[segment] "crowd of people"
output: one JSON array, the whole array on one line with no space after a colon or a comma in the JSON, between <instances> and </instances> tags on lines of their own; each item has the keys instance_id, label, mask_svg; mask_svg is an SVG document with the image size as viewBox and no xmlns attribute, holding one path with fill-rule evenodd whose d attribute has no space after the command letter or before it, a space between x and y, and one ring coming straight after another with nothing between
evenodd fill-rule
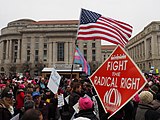
<instances>
[{"instance_id":1,"label":"crowd of people","mask_svg":"<svg viewBox=\"0 0 160 120\"><path fill-rule=\"evenodd\" d=\"M81 79L75 79L69 80L71 79L62 78L59 87L58 91L55 95L47 86L49 80L41 77L30 80L29 78L23 77L22 78L16 77L17 78L10 79L4 78L6 79L0 79L0 120L9 120L14 118L14 120L107 120L110 113L105 113L102 105L91 83L88 79L83 80ZM145 87L130 101L108 120L160 120L160 81L158 76L154 75L144 74L148 82ZM64 105L60 106L58 104L58 96L63 94L64 98Z\"/></svg>"}]
</instances>

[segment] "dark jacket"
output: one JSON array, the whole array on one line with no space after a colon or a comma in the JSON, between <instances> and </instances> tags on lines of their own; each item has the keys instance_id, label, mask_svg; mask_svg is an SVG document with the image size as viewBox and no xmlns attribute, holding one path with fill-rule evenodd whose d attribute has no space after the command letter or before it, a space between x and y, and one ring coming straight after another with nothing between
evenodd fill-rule
<instances>
[{"instance_id":1,"label":"dark jacket","mask_svg":"<svg viewBox=\"0 0 160 120\"><path fill-rule=\"evenodd\" d=\"M160 116L158 112L153 109L152 105L148 104L139 104L137 109L136 114L135 120L159 120Z\"/></svg>"},{"instance_id":2,"label":"dark jacket","mask_svg":"<svg viewBox=\"0 0 160 120\"><path fill-rule=\"evenodd\" d=\"M74 112L73 106L76 104L81 96L81 94L77 92L74 91L70 94L69 99L69 111L71 115L72 116Z\"/></svg>"},{"instance_id":3,"label":"dark jacket","mask_svg":"<svg viewBox=\"0 0 160 120\"><path fill-rule=\"evenodd\" d=\"M153 100L151 104L152 104L154 109L156 110L160 109L160 101L156 99L154 100Z\"/></svg>"},{"instance_id":4,"label":"dark jacket","mask_svg":"<svg viewBox=\"0 0 160 120\"><path fill-rule=\"evenodd\" d=\"M75 114L74 118L75 116L75 118L82 117L87 118L91 120L99 120L93 112L93 109L89 109L87 110L80 110L79 113Z\"/></svg>"},{"instance_id":5,"label":"dark jacket","mask_svg":"<svg viewBox=\"0 0 160 120\"><path fill-rule=\"evenodd\" d=\"M4 105L0 103L0 120L9 120L13 117L12 116L10 112Z\"/></svg>"},{"instance_id":6,"label":"dark jacket","mask_svg":"<svg viewBox=\"0 0 160 120\"><path fill-rule=\"evenodd\" d=\"M44 101L42 99L38 107L36 106L35 105L35 109L39 110L42 114L43 115L43 119L46 120L48 119L48 107L49 103L47 103Z\"/></svg>"},{"instance_id":7,"label":"dark jacket","mask_svg":"<svg viewBox=\"0 0 160 120\"><path fill-rule=\"evenodd\" d=\"M58 104L58 99L53 98L52 100L51 98L51 101L49 105L48 106L48 120L56 120L56 114L57 110L56 112Z\"/></svg>"}]
</instances>

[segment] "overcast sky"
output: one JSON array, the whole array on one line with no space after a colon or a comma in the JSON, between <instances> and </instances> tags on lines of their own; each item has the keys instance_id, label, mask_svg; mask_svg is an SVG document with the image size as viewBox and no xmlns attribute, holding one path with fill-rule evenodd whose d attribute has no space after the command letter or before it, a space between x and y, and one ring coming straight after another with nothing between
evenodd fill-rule
<instances>
[{"instance_id":1,"label":"overcast sky","mask_svg":"<svg viewBox=\"0 0 160 120\"><path fill-rule=\"evenodd\" d=\"M84 8L98 13L106 17L108 17L121 21L125 22L133 26L133 32L132 37L136 35L138 33L143 30L144 27L153 21L160 21L160 0L0 0L0 29L7 26L8 23L14 20L23 19L32 19L36 21L49 20L78 20L80 15L80 12L81 8Z\"/></svg>"}]
</instances>

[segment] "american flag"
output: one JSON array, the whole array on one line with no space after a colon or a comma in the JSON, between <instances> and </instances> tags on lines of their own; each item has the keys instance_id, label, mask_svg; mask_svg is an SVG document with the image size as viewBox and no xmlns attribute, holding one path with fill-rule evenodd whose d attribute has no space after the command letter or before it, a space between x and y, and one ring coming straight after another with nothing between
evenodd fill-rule
<instances>
[{"instance_id":1,"label":"american flag","mask_svg":"<svg viewBox=\"0 0 160 120\"><path fill-rule=\"evenodd\" d=\"M129 25L129 24L106 17L104 17L100 14L84 9L81 10L80 23L77 38L79 40L91 40L96 39L105 40L115 44L119 44L123 47L125 46L128 41L128 40L131 36L133 27Z\"/></svg>"}]
</instances>

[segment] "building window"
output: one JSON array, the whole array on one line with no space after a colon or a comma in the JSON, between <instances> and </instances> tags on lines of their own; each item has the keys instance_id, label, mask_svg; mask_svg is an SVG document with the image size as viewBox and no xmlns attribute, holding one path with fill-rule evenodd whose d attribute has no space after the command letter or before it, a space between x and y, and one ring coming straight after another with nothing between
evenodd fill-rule
<instances>
[{"instance_id":1,"label":"building window","mask_svg":"<svg viewBox=\"0 0 160 120\"><path fill-rule=\"evenodd\" d=\"M151 68L151 63L149 61L149 68Z\"/></svg>"},{"instance_id":2,"label":"building window","mask_svg":"<svg viewBox=\"0 0 160 120\"><path fill-rule=\"evenodd\" d=\"M35 49L38 50L39 48L39 37L35 37Z\"/></svg>"},{"instance_id":3,"label":"building window","mask_svg":"<svg viewBox=\"0 0 160 120\"><path fill-rule=\"evenodd\" d=\"M95 43L92 43L92 48L95 48Z\"/></svg>"},{"instance_id":4,"label":"building window","mask_svg":"<svg viewBox=\"0 0 160 120\"><path fill-rule=\"evenodd\" d=\"M30 54L31 54L29 49L28 51L27 49L27 60L29 63L30 59Z\"/></svg>"},{"instance_id":5,"label":"building window","mask_svg":"<svg viewBox=\"0 0 160 120\"><path fill-rule=\"evenodd\" d=\"M27 56L27 62L31 61L30 60L30 56Z\"/></svg>"},{"instance_id":6,"label":"building window","mask_svg":"<svg viewBox=\"0 0 160 120\"><path fill-rule=\"evenodd\" d=\"M4 71L4 69L5 68L1 67L1 71Z\"/></svg>"},{"instance_id":7,"label":"building window","mask_svg":"<svg viewBox=\"0 0 160 120\"><path fill-rule=\"evenodd\" d=\"M14 62L16 62L17 56L17 52L14 52Z\"/></svg>"},{"instance_id":8,"label":"building window","mask_svg":"<svg viewBox=\"0 0 160 120\"><path fill-rule=\"evenodd\" d=\"M39 49L39 43L35 43L35 49Z\"/></svg>"},{"instance_id":9,"label":"building window","mask_svg":"<svg viewBox=\"0 0 160 120\"><path fill-rule=\"evenodd\" d=\"M143 63L143 70L145 70L145 63Z\"/></svg>"},{"instance_id":10,"label":"building window","mask_svg":"<svg viewBox=\"0 0 160 120\"><path fill-rule=\"evenodd\" d=\"M96 54L95 50L92 50L92 61L96 61L96 55L95 52Z\"/></svg>"},{"instance_id":11,"label":"building window","mask_svg":"<svg viewBox=\"0 0 160 120\"><path fill-rule=\"evenodd\" d=\"M160 36L157 36L157 43L158 51L158 55L160 55Z\"/></svg>"},{"instance_id":12,"label":"building window","mask_svg":"<svg viewBox=\"0 0 160 120\"><path fill-rule=\"evenodd\" d=\"M106 55L104 55L104 62L106 59Z\"/></svg>"},{"instance_id":13,"label":"building window","mask_svg":"<svg viewBox=\"0 0 160 120\"><path fill-rule=\"evenodd\" d=\"M47 43L44 43L44 49L47 49Z\"/></svg>"},{"instance_id":14,"label":"building window","mask_svg":"<svg viewBox=\"0 0 160 120\"><path fill-rule=\"evenodd\" d=\"M38 52L40 51L36 50L35 51L35 62L38 62Z\"/></svg>"},{"instance_id":15,"label":"building window","mask_svg":"<svg viewBox=\"0 0 160 120\"><path fill-rule=\"evenodd\" d=\"M87 62L87 50L84 50L83 53L84 53L84 57L86 60Z\"/></svg>"},{"instance_id":16,"label":"building window","mask_svg":"<svg viewBox=\"0 0 160 120\"><path fill-rule=\"evenodd\" d=\"M146 40L147 44L147 57L148 55L147 59L148 58L152 57L152 51L151 42L151 38L149 38Z\"/></svg>"},{"instance_id":17,"label":"building window","mask_svg":"<svg viewBox=\"0 0 160 120\"><path fill-rule=\"evenodd\" d=\"M15 40L15 45L18 45L18 40Z\"/></svg>"},{"instance_id":18,"label":"building window","mask_svg":"<svg viewBox=\"0 0 160 120\"><path fill-rule=\"evenodd\" d=\"M35 42L38 43L39 41L39 37L35 37Z\"/></svg>"},{"instance_id":19,"label":"building window","mask_svg":"<svg viewBox=\"0 0 160 120\"><path fill-rule=\"evenodd\" d=\"M44 50L43 53L43 61L47 61L47 50Z\"/></svg>"},{"instance_id":20,"label":"building window","mask_svg":"<svg viewBox=\"0 0 160 120\"><path fill-rule=\"evenodd\" d=\"M18 50L18 46L15 46L15 50Z\"/></svg>"},{"instance_id":21,"label":"building window","mask_svg":"<svg viewBox=\"0 0 160 120\"><path fill-rule=\"evenodd\" d=\"M83 43L83 48L87 48L87 43Z\"/></svg>"},{"instance_id":22,"label":"building window","mask_svg":"<svg viewBox=\"0 0 160 120\"><path fill-rule=\"evenodd\" d=\"M57 61L64 61L64 42L60 42L58 43L57 44Z\"/></svg>"},{"instance_id":23,"label":"building window","mask_svg":"<svg viewBox=\"0 0 160 120\"><path fill-rule=\"evenodd\" d=\"M29 43L27 43L27 49L30 49L31 44Z\"/></svg>"}]
</instances>

